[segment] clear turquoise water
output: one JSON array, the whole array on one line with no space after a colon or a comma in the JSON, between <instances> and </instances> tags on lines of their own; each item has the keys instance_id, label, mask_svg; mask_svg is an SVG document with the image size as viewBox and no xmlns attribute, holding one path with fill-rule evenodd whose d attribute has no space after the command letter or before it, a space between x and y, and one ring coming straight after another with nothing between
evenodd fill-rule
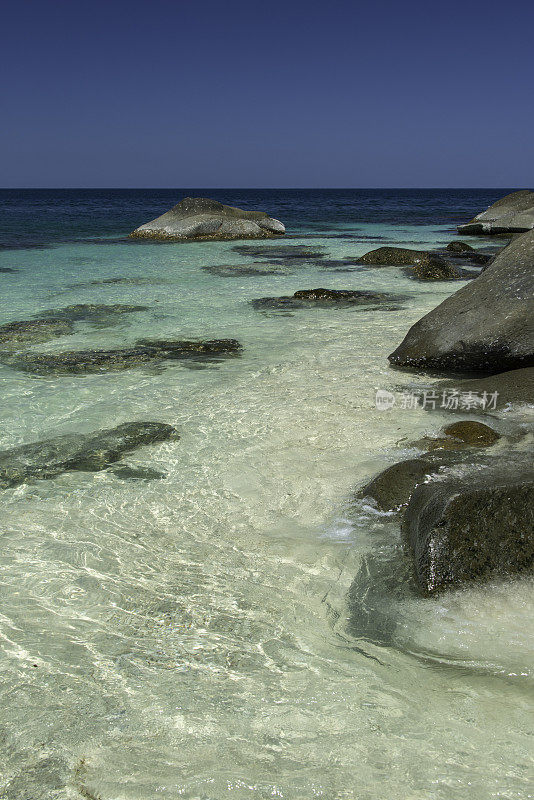
<instances>
[{"instance_id":1,"label":"clear turquoise water","mask_svg":"<svg viewBox=\"0 0 534 800\"><path fill-rule=\"evenodd\" d=\"M183 192L99 192L0 193L5 207L0 234L0 267L19 268L18 274L2 274L1 322L76 303L136 303L150 307L102 330L80 325L76 334L38 347L48 351L129 344L141 336L238 338L245 348L242 358L198 368L183 364L104 375L38 378L2 367L1 448L70 431L87 431L135 419L161 420L177 426L181 440L138 450L123 461L165 471L164 480L124 481L109 473L76 473L2 492L0 567L2 571L0 616L1 668L0 786L6 798L133 800L160 798L411 798L528 798L531 775L533 641L532 584L528 579L422 601L404 594L398 566L399 534L396 521L366 506L349 504L352 489L386 464L412 453L409 442L438 429L445 418L420 411L377 412L374 390L398 387L403 377L388 368L386 357L416 320L458 286L415 283L396 269L338 271L310 261L276 275L233 278L215 276L201 267L258 261L236 253L233 243L162 245L124 242L123 234L169 207ZM205 193L236 205L264 208L287 223L288 236L282 243L321 246L327 259L352 258L389 241L427 247L451 241L453 226L497 198L502 192L241 192ZM398 311L310 310L288 315L260 314L248 301L317 286L374 289L408 295ZM86 285L91 281L119 277L135 279L133 283Z\"/></svg>"}]
</instances>

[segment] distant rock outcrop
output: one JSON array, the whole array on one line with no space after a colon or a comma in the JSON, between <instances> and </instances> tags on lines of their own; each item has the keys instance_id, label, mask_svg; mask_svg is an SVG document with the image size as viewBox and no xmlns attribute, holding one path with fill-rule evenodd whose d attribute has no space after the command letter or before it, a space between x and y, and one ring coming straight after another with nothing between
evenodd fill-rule
<instances>
[{"instance_id":1,"label":"distant rock outcrop","mask_svg":"<svg viewBox=\"0 0 534 800\"><path fill-rule=\"evenodd\" d=\"M534 366L534 230L516 237L503 249L479 276L447 299L411 327L402 343L389 357L391 363L399 366L462 373L474 372L497 373L502 371Z\"/></svg>"},{"instance_id":2,"label":"distant rock outcrop","mask_svg":"<svg viewBox=\"0 0 534 800\"><path fill-rule=\"evenodd\" d=\"M527 190L520 190L507 195L493 204L485 211L477 215L468 223L458 227L459 234L478 235L519 233L534 229L534 192Z\"/></svg>"},{"instance_id":3,"label":"distant rock outcrop","mask_svg":"<svg viewBox=\"0 0 534 800\"><path fill-rule=\"evenodd\" d=\"M161 216L140 226L130 234L131 237L170 241L197 240L229 240L270 238L283 235L285 231L284 225L264 212L248 211L224 205L212 199L187 197Z\"/></svg>"}]
</instances>

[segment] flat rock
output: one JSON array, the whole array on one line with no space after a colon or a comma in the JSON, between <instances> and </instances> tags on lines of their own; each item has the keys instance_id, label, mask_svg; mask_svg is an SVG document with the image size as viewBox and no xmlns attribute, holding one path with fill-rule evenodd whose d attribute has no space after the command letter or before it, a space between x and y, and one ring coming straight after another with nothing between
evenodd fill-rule
<instances>
[{"instance_id":1,"label":"flat rock","mask_svg":"<svg viewBox=\"0 0 534 800\"><path fill-rule=\"evenodd\" d=\"M241 255L273 261L296 262L307 262L313 260L322 258L325 252L323 248L304 245L290 245L267 244L263 245L238 245L233 247L232 250Z\"/></svg>"},{"instance_id":2,"label":"flat rock","mask_svg":"<svg viewBox=\"0 0 534 800\"><path fill-rule=\"evenodd\" d=\"M461 393L469 393L480 398L490 396L497 393L499 406L507 403L516 404L534 404L534 367L529 367L505 372L482 378L466 378L468 379L442 381L434 387L436 392L440 394L448 390L457 390Z\"/></svg>"},{"instance_id":3,"label":"flat rock","mask_svg":"<svg viewBox=\"0 0 534 800\"><path fill-rule=\"evenodd\" d=\"M132 347L103 350L70 351L55 353L26 352L13 354L0 353L0 362L14 369L40 375L54 375L65 374L74 375L100 373L108 371L118 371L168 360L185 360L213 362L229 357L239 356L243 348L235 339L190 341L184 340L161 340L141 339Z\"/></svg>"},{"instance_id":4,"label":"flat rock","mask_svg":"<svg viewBox=\"0 0 534 800\"><path fill-rule=\"evenodd\" d=\"M52 478L66 471L100 471L120 459L122 455L141 446L179 437L175 428L168 424L142 421L138 422L125 423L114 428L106 429L88 434L69 434L0 451L0 488L8 488L31 480Z\"/></svg>"},{"instance_id":5,"label":"flat rock","mask_svg":"<svg viewBox=\"0 0 534 800\"><path fill-rule=\"evenodd\" d=\"M5 345L17 345L20 343L41 343L55 338L73 333L73 326L71 321L64 319L53 317L47 317L37 320L25 320L8 323L0 326L0 346Z\"/></svg>"},{"instance_id":6,"label":"flat rock","mask_svg":"<svg viewBox=\"0 0 534 800\"><path fill-rule=\"evenodd\" d=\"M112 324L125 314L149 310L148 306L141 305L121 304L76 304L43 312L35 316L39 318L53 318L63 320L70 322L87 322L99 327L103 327Z\"/></svg>"},{"instance_id":7,"label":"flat rock","mask_svg":"<svg viewBox=\"0 0 534 800\"><path fill-rule=\"evenodd\" d=\"M484 469L476 469L461 476L449 475L428 483L420 483L414 490L405 512L403 522L403 532L412 555L417 583L424 593L433 594L447 588L455 588L468 581L483 581L491 578L512 576L532 569L534 565L534 473L531 459L521 464L500 464Z\"/></svg>"},{"instance_id":8,"label":"flat rock","mask_svg":"<svg viewBox=\"0 0 534 800\"><path fill-rule=\"evenodd\" d=\"M223 265L215 265L203 266L202 269L216 276L236 278L288 274L288 270L282 265L276 264L270 265L266 262L254 262L249 264Z\"/></svg>"},{"instance_id":9,"label":"flat rock","mask_svg":"<svg viewBox=\"0 0 534 800\"><path fill-rule=\"evenodd\" d=\"M478 277L445 300L436 308L412 326L402 343L389 357L390 363L403 367L461 373L483 372L490 374L534 365L534 231L529 231L513 239Z\"/></svg>"},{"instance_id":10,"label":"flat rock","mask_svg":"<svg viewBox=\"0 0 534 800\"><path fill-rule=\"evenodd\" d=\"M524 232L534 228L534 192L527 190L522 190L511 193L500 199L483 212L477 215L468 223L458 227L459 234L478 235L507 234Z\"/></svg>"},{"instance_id":11,"label":"flat rock","mask_svg":"<svg viewBox=\"0 0 534 800\"><path fill-rule=\"evenodd\" d=\"M333 307L379 307L386 310L396 310L400 307L396 304L406 299L406 297L365 290L339 290L319 288L318 289L302 290L296 291L293 296L270 297L260 298L252 301L252 305L258 310L266 310L289 311L306 308Z\"/></svg>"},{"instance_id":12,"label":"flat rock","mask_svg":"<svg viewBox=\"0 0 534 800\"><path fill-rule=\"evenodd\" d=\"M263 212L247 211L224 205L212 199L187 197L161 216L140 226L130 234L130 237L178 241L189 240L225 240L270 238L283 235L285 231L284 224Z\"/></svg>"}]
</instances>

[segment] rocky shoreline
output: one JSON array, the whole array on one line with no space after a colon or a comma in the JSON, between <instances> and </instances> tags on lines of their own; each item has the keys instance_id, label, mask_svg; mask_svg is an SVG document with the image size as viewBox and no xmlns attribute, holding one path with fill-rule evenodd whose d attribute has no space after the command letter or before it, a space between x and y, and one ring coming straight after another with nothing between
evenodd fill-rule
<instances>
[{"instance_id":1,"label":"rocky shoreline","mask_svg":"<svg viewBox=\"0 0 534 800\"><path fill-rule=\"evenodd\" d=\"M506 438L487 425L467 420L446 427L440 437L414 443L422 455L393 464L360 489L355 498L368 501L382 511L396 514L401 524L404 546L411 562L413 583L425 596L494 578L506 578L532 571L534 562L534 425L521 423L511 414ZM435 389L456 391L457 396L500 393L504 401L514 406L534 403L534 215L528 209L534 210L534 193L519 192L504 198L474 219L483 221L459 227L460 234L515 233L519 224L526 226L482 268L480 274L413 325L389 359L393 368L455 377ZM414 257L387 247L388 253L379 255L403 263ZM447 251L469 253L469 245L450 243ZM362 263L373 263L378 257L368 253ZM492 229L489 220L499 220Z\"/></svg>"},{"instance_id":2,"label":"rocky shoreline","mask_svg":"<svg viewBox=\"0 0 534 800\"><path fill-rule=\"evenodd\" d=\"M534 563L534 481L532 440L534 428L519 424L505 435L490 426L470 419L447 425L439 436L412 443L421 455L392 465L367 483L356 495L383 512L398 515L416 586L426 595L493 577L506 577L533 569ZM499 220L497 230L512 236L506 246L484 252L459 239L435 252L390 246L380 247L345 263L361 269L400 268L413 279L423 281L466 281L461 288L413 325L388 360L394 369L450 377L437 387L439 391L487 397L497 392L510 404L528 404L534 400L534 226L514 235L517 225L527 225L534 193L519 192L501 200L477 217L485 227L460 226L459 233L496 233L487 229L488 220ZM43 352L26 347L75 333L79 324L104 329L130 314L149 310L141 305L77 304L36 314L33 318L0 325L0 362L16 370L40 376L89 375L178 361L213 362L241 356L243 346L235 339L205 340L139 339L132 346L106 350ZM51 478L68 470L106 470L125 453L142 444L175 437L174 429L161 423L126 423L118 428L89 435L69 435L0 452L0 487L7 488L29 480ZM133 233L137 236L171 236L198 239L252 238L250 224L258 226L259 238L283 234L281 224L260 212L244 212L207 200L186 198L164 216ZM250 301L257 311L288 312L309 309L397 310L406 297L366 289L300 289L290 296L264 297ZM253 265L260 274L270 260L275 271L284 265L329 262L321 249L295 245L237 245L235 251L261 260ZM138 474L126 466L114 471L126 478L161 477L149 469ZM230 276L248 268L230 265L224 268ZM208 224L197 217L207 215L215 218ZM446 407L453 413L462 409L452 403Z\"/></svg>"}]
</instances>

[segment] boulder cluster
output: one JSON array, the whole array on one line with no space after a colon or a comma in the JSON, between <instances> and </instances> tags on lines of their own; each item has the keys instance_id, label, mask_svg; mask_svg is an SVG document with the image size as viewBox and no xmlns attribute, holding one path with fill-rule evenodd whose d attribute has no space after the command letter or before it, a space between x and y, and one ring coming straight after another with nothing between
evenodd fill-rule
<instances>
[{"instance_id":1,"label":"boulder cluster","mask_svg":"<svg viewBox=\"0 0 534 800\"><path fill-rule=\"evenodd\" d=\"M358 498L369 498L380 510L399 514L406 548L412 559L414 582L424 594L431 594L468 583L532 571L534 564L534 461L532 449L532 427L517 422L515 435L504 437L489 426L471 419L448 425L440 436L413 443L423 451L420 456L389 466L359 491ZM452 388L467 394L499 393L504 404L534 404L534 192L521 191L503 198L458 231L463 234L514 234L508 244L489 261L475 279L466 284L412 326L401 343L389 356L390 365L400 369L455 377L436 385L437 391ZM362 258L362 263L407 262L412 256L397 248L383 248ZM460 257L471 252L471 246L461 241L449 244L445 250Z\"/></svg>"}]
</instances>

